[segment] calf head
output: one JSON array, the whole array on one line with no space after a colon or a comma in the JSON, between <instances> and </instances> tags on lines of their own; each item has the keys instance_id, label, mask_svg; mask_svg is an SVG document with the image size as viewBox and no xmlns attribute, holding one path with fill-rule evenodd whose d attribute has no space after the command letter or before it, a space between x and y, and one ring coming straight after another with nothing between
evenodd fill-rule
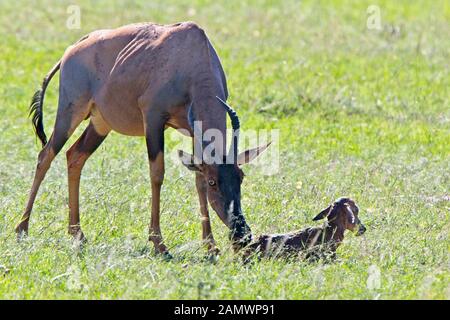
<instances>
[{"instance_id":1,"label":"calf head","mask_svg":"<svg viewBox=\"0 0 450 320\"><path fill-rule=\"evenodd\" d=\"M349 198L340 198L331 205L325 209L320 212L313 220L316 221L322 219L327 218L329 222L340 227L345 230L356 231L358 235L362 235L366 230L365 226L361 222L358 216L359 212L359 208L353 200Z\"/></svg>"}]
</instances>

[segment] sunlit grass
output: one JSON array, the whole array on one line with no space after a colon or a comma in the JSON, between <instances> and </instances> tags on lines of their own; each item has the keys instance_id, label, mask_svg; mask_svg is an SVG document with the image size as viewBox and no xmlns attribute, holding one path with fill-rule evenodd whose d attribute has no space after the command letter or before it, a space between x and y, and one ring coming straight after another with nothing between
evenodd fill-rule
<instances>
[{"instance_id":1,"label":"sunlit grass","mask_svg":"<svg viewBox=\"0 0 450 320\"><path fill-rule=\"evenodd\" d=\"M2 1L0 5L0 204L0 297L10 299L23 298L156 298L331 299L450 298L449 230L450 88L449 66L450 8L446 1L377 1L381 11L382 31L366 29L367 8L373 1L247 1L136 1L131 4L118 1L76 1L82 8L81 30L66 29L67 6L75 1L39 1ZM259 167L246 167L242 203L245 215L254 233L284 232L313 224L312 217L337 197L347 195L355 199L361 208L361 218L369 230L364 237L347 236L335 263L329 264L268 260L246 265L230 252L226 228L213 213L213 230L222 254L217 264L209 262L200 243L201 229L193 175L176 162L168 161L163 192L162 232L175 258L168 263L156 256L147 242L147 227L150 220L150 189L148 167L144 139L111 134L87 164L83 172L80 197L82 227L89 241L83 252L74 247L67 233L68 202L65 152L83 129L77 131L54 162L40 191L31 220L30 237L20 244L15 241L14 227L22 214L32 180L38 149L27 113L29 100L42 79L68 46L90 31L140 21L170 22L194 20L204 27L221 57L229 81L230 101L240 115L243 129L279 129L280 167L278 175L263 176ZM57 99L57 81L55 77L48 91L44 108L46 129L49 134L54 122ZM168 131L168 153L175 143ZM373 280L373 271L379 271L380 277Z\"/></svg>"}]
</instances>

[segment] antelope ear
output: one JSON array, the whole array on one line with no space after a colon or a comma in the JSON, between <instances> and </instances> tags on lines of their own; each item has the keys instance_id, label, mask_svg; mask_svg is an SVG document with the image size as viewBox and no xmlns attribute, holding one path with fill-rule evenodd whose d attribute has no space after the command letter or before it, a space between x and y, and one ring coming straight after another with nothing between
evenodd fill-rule
<instances>
[{"instance_id":1,"label":"antelope ear","mask_svg":"<svg viewBox=\"0 0 450 320\"><path fill-rule=\"evenodd\" d=\"M313 221L317 221L323 219L328 216L331 211L332 207L331 205L329 206L325 209L320 212L317 216L313 218Z\"/></svg>"},{"instance_id":2,"label":"antelope ear","mask_svg":"<svg viewBox=\"0 0 450 320\"><path fill-rule=\"evenodd\" d=\"M249 149L239 154L237 158L237 165L240 166L246 164L247 164L253 160L263 152L270 146L271 142L268 143L257 147L252 149Z\"/></svg>"},{"instance_id":3,"label":"antelope ear","mask_svg":"<svg viewBox=\"0 0 450 320\"><path fill-rule=\"evenodd\" d=\"M193 171L201 172L201 164L196 164L194 155L188 153L181 150L178 150L178 155L183 165L190 170Z\"/></svg>"}]
</instances>

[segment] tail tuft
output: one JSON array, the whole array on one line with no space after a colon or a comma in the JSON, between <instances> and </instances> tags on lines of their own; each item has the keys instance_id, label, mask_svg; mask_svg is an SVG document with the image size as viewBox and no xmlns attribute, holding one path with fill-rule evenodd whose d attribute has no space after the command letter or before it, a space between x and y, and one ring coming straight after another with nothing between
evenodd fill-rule
<instances>
[{"instance_id":1,"label":"tail tuft","mask_svg":"<svg viewBox=\"0 0 450 320\"><path fill-rule=\"evenodd\" d=\"M47 144L47 139L46 135L44 131L43 120L43 102L44 90L40 89L35 93L33 97L29 108L30 110L29 116L31 116L34 129L37 136L41 142L43 147Z\"/></svg>"}]
</instances>

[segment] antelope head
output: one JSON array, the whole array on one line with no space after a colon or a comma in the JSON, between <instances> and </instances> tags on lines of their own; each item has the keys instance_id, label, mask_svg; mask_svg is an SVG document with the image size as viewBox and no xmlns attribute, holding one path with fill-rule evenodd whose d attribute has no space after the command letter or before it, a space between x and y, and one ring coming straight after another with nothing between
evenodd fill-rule
<instances>
[{"instance_id":1,"label":"antelope head","mask_svg":"<svg viewBox=\"0 0 450 320\"><path fill-rule=\"evenodd\" d=\"M207 161L198 161L195 156L179 150L179 156L183 164L190 170L198 172L204 177L207 188L206 192L208 201L211 206L218 215L222 221L230 230L230 238L233 243L233 247L236 251L245 246L252 240L252 235L251 230L246 221L242 212L241 201L241 186L244 176L241 166L248 163L254 159L265 150L266 150L270 143L238 153L238 149L240 122L236 112L224 101L218 97L216 97L220 103L225 109L231 120L233 136L229 151L221 163L210 163Z\"/></svg>"}]
</instances>

